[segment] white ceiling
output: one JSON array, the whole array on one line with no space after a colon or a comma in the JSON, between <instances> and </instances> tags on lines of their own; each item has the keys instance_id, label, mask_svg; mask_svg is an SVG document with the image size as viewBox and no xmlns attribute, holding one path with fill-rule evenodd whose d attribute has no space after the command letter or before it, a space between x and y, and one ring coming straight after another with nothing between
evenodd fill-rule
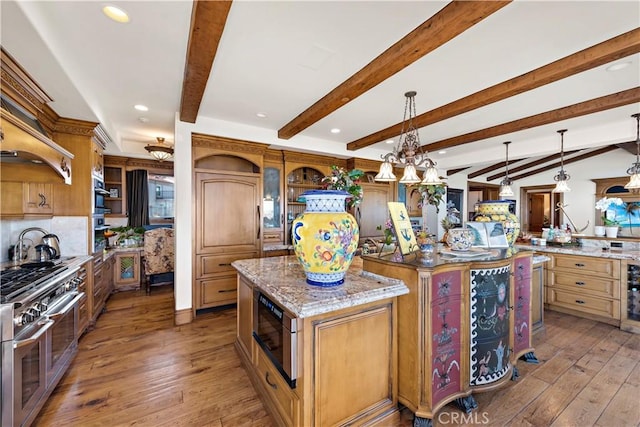
<instances>
[{"instance_id":1,"label":"white ceiling","mask_svg":"<svg viewBox=\"0 0 640 427\"><path fill-rule=\"evenodd\" d=\"M192 7L192 1L109 1L127 12L132 20L127 24L114 23L102 14L103 1L0 1L2 45L55 101L50 105L60 116L101 122L119 147L108 147L113 154L141 155L143 146L161 136L173 142L175 114L179 110ZM233 1L198 116L270 129L275 137L278 130L448 3L441 1ZM301 143L299 149L323 152L323 144L351 142L402 121L405 91L415 90L418 115L534 69L640 26L640 1L515 1L289 140L283 145L314 139L318 144ZM605 71L608 64L420 129L422 144L432 142L640 86L640 53L614 62L631 61L631 66L616 72ZM446 154L431 153L443 169L499 161L504 155L503 141L512 140L510 155L517 157L546 154L560 150L557 129L566 128L565 149L592 147L635 139L636 125L630 115L640 111L638 103L449 149ZM381 149L388 151L391 146L380 143L372 149L353 151L352 156L372 158ZM144 114L133 109L133 104L145 104L151 109ZM338 135L328 132L334 126L343 130ZM258 111L268 115L258 119Z\"/></svg>"}]
</instances>

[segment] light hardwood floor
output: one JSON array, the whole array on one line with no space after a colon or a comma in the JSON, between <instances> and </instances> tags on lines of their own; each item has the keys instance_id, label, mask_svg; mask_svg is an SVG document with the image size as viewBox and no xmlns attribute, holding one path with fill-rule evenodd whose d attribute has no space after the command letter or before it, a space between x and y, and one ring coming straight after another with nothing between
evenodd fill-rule
<instances>
[{"instance_id":1,"label":"light hardwood floor","mask_svg":"<svg viewBox=\"0 0 640 427\"><path fill-rule=\"evenodd\" d=\"M107 312L100 317L95 328L81 338L79 352L71 367L43 408L33 426L271 426L275 423L265 410L240 363L233 345L235 337L235 309L203 314L189 325L173 327L173 294L170 288L153 288L150 296L134 291L113 294L107 304ZM462 425L583 426L597 425L623 427L640 425L640 337L601 323L546 311L546 330L535 335L534 341L540 364L518 363L520 378L499 391L474 394L479 406L472 414L463 414L453 405L447 405L433 419L436 426ZM405 408L396 427L412 426L412 414Z\"/></svg>"}]
</instances>

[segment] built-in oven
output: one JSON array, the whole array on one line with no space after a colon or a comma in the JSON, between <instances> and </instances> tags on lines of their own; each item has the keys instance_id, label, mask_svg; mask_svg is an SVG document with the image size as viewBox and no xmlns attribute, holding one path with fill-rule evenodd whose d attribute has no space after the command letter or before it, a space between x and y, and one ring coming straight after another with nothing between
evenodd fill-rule
<instances>
[{"instance_id":1,"label":"built-in oven","mask_svg":"<svg viewBox=\"0 0 640 427\"><path fill-rule=\"evenodd\" d=\"M48 317L54 322L47 334L47 342L48 350L46 355L47 385L56 384L71 362L77 351L79 323L79 302L84 294L76 292L70 294L66 299L58 304L48 313Z\"/></svg>"},{"instance_id":2,"label":"built-in oven","mask_svg":"<svg viewBox=\"0 0 640 427\"><path fill-rule=\"evenodd\" d=\"M104 187L104 182L98 179L93 178L94 196L94 207L93 214L105 214L105 197L110 194Z\"/></svg>"},{"instance_id":3,"label":"built-in oven","mask_svg":"<svg viewBox=\"0 0 640 427\"><path fill-rule=\"evenodd\" d=\"M253 337L292 389L296 387L297 369L297 320L259 290L254 289L254 312Z\"/></svg>"}]
</instances>

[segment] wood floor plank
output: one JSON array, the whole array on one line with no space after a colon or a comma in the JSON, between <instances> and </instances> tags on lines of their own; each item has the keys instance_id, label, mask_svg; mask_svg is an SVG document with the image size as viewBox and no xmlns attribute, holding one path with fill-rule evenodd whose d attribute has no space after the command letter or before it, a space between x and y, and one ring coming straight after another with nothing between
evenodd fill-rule
<instances>
[{"instance_id":1,"label":"wood floor plank","mask_svg":"<svg viewBox=\"0 0 640 427\"><path fill-rule=\"evenodd\" d=\"M609 427L611 426L640 425L640 406L639 402L640 394L640 385L630 384L625 382L620 388L611 401L605 410L595 423L596 426ZM639 362L636 367L640 366Z\"/></svg>"}]
</instances>

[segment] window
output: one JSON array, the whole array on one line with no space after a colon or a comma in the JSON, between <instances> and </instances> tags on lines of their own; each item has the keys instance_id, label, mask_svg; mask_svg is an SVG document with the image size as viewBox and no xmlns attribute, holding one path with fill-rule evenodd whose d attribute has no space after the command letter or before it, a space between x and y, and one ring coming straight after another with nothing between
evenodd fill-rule
<instances>
[{"instance_id":1,"label":"window","mask_svg":"<svg viewBox=\"0 0 640 427\"><path fill-rule=\"evenodd\" d=\"M165 222L167 220L173 221L174 215L174 194L175 180L174 176L149 173L148 178L149 202L149 219L151 223Z\"/></svg>"}]
</instances>

